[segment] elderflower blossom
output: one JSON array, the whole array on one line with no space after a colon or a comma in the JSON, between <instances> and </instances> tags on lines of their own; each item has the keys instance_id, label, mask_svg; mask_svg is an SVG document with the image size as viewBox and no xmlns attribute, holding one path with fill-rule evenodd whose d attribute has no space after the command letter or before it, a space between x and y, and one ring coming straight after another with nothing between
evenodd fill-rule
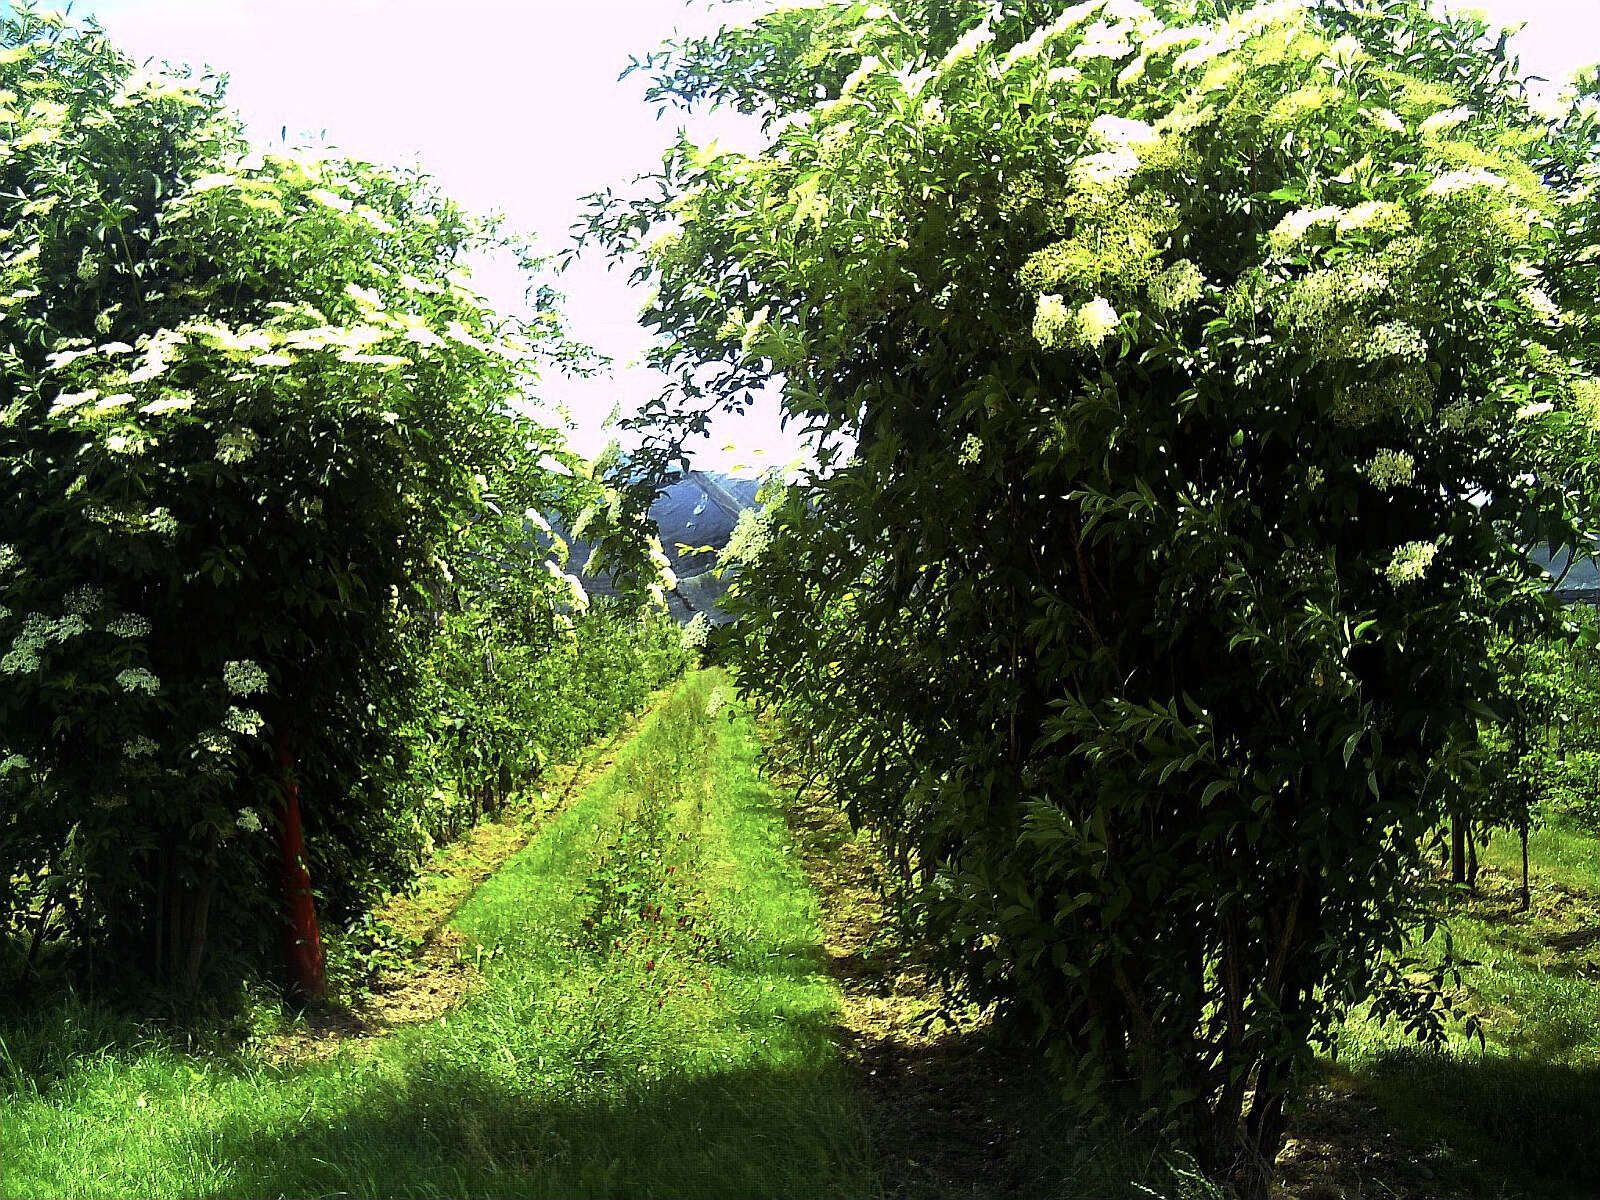
<instances>
[{"instance_id":1,"label":"elderflower blossom","mask_svg":"<svg viewBox=\"0 0 1600 1200\"><path fill-rule=\"evenodd\" d=\"M222 723L224 729L242 736L256 737L263 727L264 721L260 714L254 710L237 706L230 706L225 713Z\"/></svg>"},{"instance_id":2,"label":"elderflower blossom","mask_svg":"<svg viewBox=\"0 0 1600 1200\"><path fill-rule=\"evenodd\" d=\"M58 642L64 642L87 631L88 625L81 615L74 613L63 617L54 622L51 632L51 637Z\"/></svg>"},{"instance_id":3,"label":"elderflower blossom","mask_svg":"<svg viewBox=\"0 0 1600 1200\"><path fill-rule=\"evenodd\" d=\"M1400 116L1391 110L1384 108L1363 110L1365 115L1377 126L1386 131L1397 134L1404 134L1408 131L1406 124Z\"/></svg>"},{"instance_id":4,"label":"elderflower blossom","mask_svg":"<svg viewBox=\"0 0 1600 1200\"><path fill-rule=\"evenodd\" d=\"M151 631L151 624L145 617L135 614L121 614L108 621L104 627L105 633L122 638L142 638L148 636Z\"/></svg>"},{"instance_id":5,"label":"elderflower blossom","mask_svg":"<svg viewBox=\"0 0 1600 1200\"><path fill-rule=\"evenodd\" d=\"M118 673L115 679L126 693L142 692L147 695L155 695L160 689L160 679L145 668L128 668Z\"/></svg>"},{"instance_id":6,"label":"elderflower blossom","mask_svg":"<svg viewBox=\"0 0 1600 1200\"><path fill-rule=\"evenodd\" d=\"M1197 300L1204 293L1205 279L1199 267L1187 259L1181 259L1151 279L1147 286L1147 291L1153 304L1160 310L1168 312L1176 311Z\"/></svg>"},{"instance_id":7,"label":"elderflower blossom","mask_svg":"<svg viewBox=\"0 0 1600 1200\"><path fill-rule=\"evenodd\" d=\"M148 736L138 735L124 741L122 748L123 756L131 760L137 760L153 756L159 749L158 744Z\"/></svg>"},{"instance_id":8,"label":"elderflower blossom","mask_svg":"<svg viewBox=\"0 0 1600 1200\"><path fill-rule=\"evenodd\" d=\"M1481 167L1470 167L1448 172L1434 178L1424 190L1423 195L1433 199L1447 199L1460 193L1475 189L1497 190L1509 187L1509 182L1502 176Z\"/></svg>"},{"instance_id":9,"label":"elderflower blossom","mask_svg":"<svg viewBox=\"0 0 1600 1200\"><path fill-rule=\"evenodd\" d=\"M11 675L26 675L38 670L41 664L39 657L32 648L14 645L12 649L0 658L0 674Z\"/></svg>"},{"instance_id":10,"label":"elderflower blossom","mask_svg":"<svg viewBox=\"0 0 1600 1200\"><path fill-rule=\"evenodd\" d=\"M1120 325L1120 318L1114 307L1106 299L1098 297L1079 307L1075 315L1075 322L1078 341L1090 350L1098 350Z\"/></svg>"},{"instance_id":11,"label":"elderflower blossom","mask_svg":"<svg viewBox=\"0 0 1600 1200\"><path fill-rule=\"evenodd\" d=\"M1155 141L1157 136L1153 128L1144 121L1119 117L1111 114L1103 114L1090 123L1087 131L1089 140L1104 150L1115 150L1123 148L1137 149Z\"/></svg>"},{"instance_id":12,"label":"elderflower blossom","mask_svg":"<svg viewBox=\"0 0 1600 1200\"><path fill-rule=\"evenodd\" d=\"M1471 112L1467 107L1457 107L1451 109L1435 113L1423 121L1419 127L1419 133L1425 138L1434 138L1463 124L1469 119Z\"/></svg>"},{"instance_id":13,"label":"elderflower blossom","mask_svg":"<svg viewBox=\"0 0 1600 1200\"><path fill-rule=\"evenodd\" d=\"M1388 490L1396 487L1410 484L1414 478L1415 461L1408 452L1385 448L1378 451L1363 470L1372 484L1380 490Z\"/></svg>"},{"instance_id":14,"label":"elderflower blossom","mask_svg":"<svg viewBox=\"0 0 1600 1200\"><path fill-rule=\"evenodd\" d=\"M264 669L257 663L251 660L232 660L224 663L223 674L224 685L232 695L244 697L265 692L269 686L269 679Z\"/></svg>"},{"instance_id":15,"label":"elderflower blossom","mask_svg":"<svg viewBox=\"0 0 1600 1200\"><path fill-rule=\"evenodd\" d=\"M680 632L680 644L686 651L699 651L705 648L710 628L709 618L704 611L696 613Z\"/></svg>"},{"instance_id":16,"label":"elderflower blossom","mask_svg":"<svg viewBox=\"0 0 1600 1200\"><path fill-rule=\"evenodd\" d=\"M1419 580L1435 559L1438 547L1432 543L1416 541L1404 544L1395 550L1385 570L1385 574L1391 584L1397 587Z\"/></svg>"},{"instance_id":17,"label":"elderflower blossom","mask_svg":"<svg viewBox=\"0 0 1600 1200\"><path fill-rule=\"evenodd\" d=\"M1409 362L1420 362L1426 358L1428 347L1420 332L1408 323L1400 321L1393 321L1379 325L1372 330L1360 354L1362 361L1372 363L1391 358Z\"/></svg>"},{"instance_id":18,"label":"elderflower blossom","mask_svg":"<svg viewBox=\"0 0 1600 1200\"><path fill-rule=\"evenodd\" d=\"M961 37L946 54L940 64L940 70L947 70L966 58L972 56L979 48L992 42L994 33L985 21L976 26Z\"/></svg>"},{"instance_id":19,"label":"elderflower blossom","mask_svg":"<svg viewBox=\"0 0 1600 1200\"><path fill-rule=\"evenodd\" d=\"M1571 404L1573 409L1591 430L1600 431L1600 379L1592 378L1584 378L1573 382L1571 389Z\"/></svg>"},{"instance_id":20,"label":"elderflower blossom","mask_svg":"<svg viewBox=\"0 0 1600 1200\"><path fill-rule=\"evenodd\" d=\"M1034 338L1043 349L1051 351L1068 341L1072 328L1072 317L1060 294L1041 294L1038 299L1032 330Z\"/></svg>"},{"instance_id":21,"label":"elderflower blossom","mask_svg":"<svg viewBox=\"0 0 1600 1200\"><path fill-rule=\"evenodd\" d=\"M1071 180L1082 188L1114 188L1125 184L1139 171L1141 164L1138 155L1125 146L1117 149L1083 156L1073 164L1070 173Z\"/></svg>"},{"instance_id":22,"label":"elderflower blossom","mask_svg":"<svg viewBox=\"0 0 1600 1200\"><path fill-rule=\"evenodd\" d=\"M1268 235L1269 244L1274 253L1282 255L1288 253L1300 244L1311 230L1317 227L1337 223L1344 214L1344 210L1336 206L1322 206L1314 208L1302 208L1289 213L1283 217Z\"/></svg>"},{"instance_id":23,"label":"elderflower blossom","mask_svg":"<svg viewBox=\"0 0 1600 1200\"><path fill-rule=\"evenodd\" d=\"M1085 33L1085 39L1069 53L1068 58L1073 61L1117 60L1131 53L1133 48L1126 38L1122 27L1112 28L1100 22Z\"/></svg>"},{"instance_id":24,"label":"elderflower blossom","mask_svg":"<svg viewBox=\"0 0 1600 1200\"><path fill-rule=\"evenodd\" d=\"M1401 232L1411 227L1410 215L1403 207L1388 201L1366 201L1338 216L1337 228L1340 233L1357 231L1381 235Z\"/></svg>"}]
</instances>

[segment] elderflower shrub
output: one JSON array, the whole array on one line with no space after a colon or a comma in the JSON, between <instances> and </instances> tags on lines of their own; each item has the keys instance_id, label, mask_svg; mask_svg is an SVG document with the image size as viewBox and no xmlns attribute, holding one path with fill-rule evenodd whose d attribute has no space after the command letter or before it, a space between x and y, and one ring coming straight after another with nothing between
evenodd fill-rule
<instances>
[{"instance_id":1,"label":"elderflower shrub","mask_svg":"<svg viewBox=\"0 0 1600 1200\"><path fill-rule=\"evenodd\" d=\"M570 699L552 707L583 731L613 702L570 700L584 679L573 645L610 663L603 684L625 698L624 664L650 678L682 660L675 646L626 622L603 636L582 634L584 594L539 567L567 550L508 515L540 508L567 530L585 506L604 503L601 473L569 450L560 431L519 413L549 366L585 363L545 299L529 319L492 311L460 265L507 250L539 269L526 244L458 207L421 173L282 146L253 151L217 77L140 70L104 34L21 3L0 9L0 97L7 190L0 198L0 347L8 386L0 407L0 461L35 465L10 476L0 526L0 745L35 765L0 782L0 910L39 910L41 880L80 899L51 929L78 948L65 958L127 968L160 911L197 915L221 970L241 969L276 915L272 890L252 886L272 868L270 839L230 838L231 816L249 800L274 804L286 759L314 794L339 800L307 828L317 892L340 918L406 878L417 834L407 774L451 738L463 796L533 774L546 747L572 738L527 734L542 710L517 681L530 679ZM641 521L591 520L622 592L649 562ZM227 906L192 914L210 872L230 880ZM789 323L775 320L757 351L781 351ZM278 754L244 752L270 720ZM92 217L114 198L114 238ZM203 948L174 945L157 970Z\"/></svg>"},{"instance_id":2,"label":"elderflower shrub","mask_svg":"<svg viewBox=\"0 0 1600 1200\"><path fill-rule=\"evenodd\" d=\"M738 580L735 660L743 685L792 721L864 820L916 867L898 894L955 986L1009 1009L1089 1079L1141 1079L1141 1101L1180 1109L1178 1126L1223 1131L1205 1153L1231 1171L1238 1079L1261 1080L1262 1116L1356 996L1430 1034L1439 1012L1386 970L1383 949L1406 936L1411 872L1442 803L1431 764L1478 736L1471 706L1497 686L1483 665L1496 630L1541 619L1544 600L1518 567L1521 544L1584 537L1600 504L1592 380L1600 352L1593 265L1600 257L1600 119L1535 114L1483 26L1416 0L1077 6L956 0L951 4L784 9L660 60L657 100L695 96L772 114L770 145L745 153L676 151L648 192L598 209L589 235L627 256L656 228L681 230L680 251L646 265L659 360L680 365L656 409L667 445L767 387L817 439L821 464L773 519L771 550ZM778 373L713 336L732 309L759 311L796 340ZM1193 982L1247 959L1249 982L1276 997L1234 1013ZM1004 470L972 471L972 445Z\"/></svg>"}]
</instances>

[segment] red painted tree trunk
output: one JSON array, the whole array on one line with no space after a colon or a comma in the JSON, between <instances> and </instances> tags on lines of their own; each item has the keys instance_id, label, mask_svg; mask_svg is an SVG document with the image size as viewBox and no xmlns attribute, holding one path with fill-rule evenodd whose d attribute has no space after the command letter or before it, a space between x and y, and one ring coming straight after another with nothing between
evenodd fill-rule
<instances>
[{"instance_id":1,"label":"red painted tree trunk","mask_svg":"<svg viewBox=\"0 0 1600 1200\"><path fill-rule=\"evenodd\" d=\"M283 791L280 830L281 869L287 919L285 934L285 962L291 991L304 999L322 999L326 993L325 964L308 870L305 865L301 817L298 799L298 785L292 774L293 760L286 735L282 734L278 746Z\"/></svg>"}]
</instances>

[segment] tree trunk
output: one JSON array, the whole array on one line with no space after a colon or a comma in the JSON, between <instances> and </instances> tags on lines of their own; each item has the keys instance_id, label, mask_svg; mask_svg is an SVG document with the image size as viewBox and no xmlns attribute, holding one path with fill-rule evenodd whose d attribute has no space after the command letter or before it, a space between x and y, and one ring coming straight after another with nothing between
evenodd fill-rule
<instances>
[{"instance_id":1,"label":"tree trunk","mask_svg":"<svg viewBox=\"0 0 1600 1200\"><path fill-rule=\"evenodd\" d=\"M1458 815L1451 818L1451 843L1450 858L1451 882L1457 884L1466 883L1466 824L1463 818Z\"/></svg>"},{"instance_id":2,"label":"tree trunk","mask_svg":"<svg viewBox=\"0 0 1600 1200\"><path fill-rule=\"evenodd\" d=\"M326 996L325 964L309 875L305 862L298 784L293 775L293 759L286 734L280 734L278 747L279 763L282 774L282 802L279 827L281 872L287 921L285 932L285 955L288 983L292 994L303 1000L320 1000Z\"/></svg>"},{"instance_id":3,"label":"tree trunk","mask_svg":"<svg viewBox=\"0 0 1600 1200\"><path fill-rule=\"evenodd\" d=\"M1529 875L1529 818L1525 808L1519 820L1519 833L1521 848L1521 861L1522 873L1519 900L1519 911L1526 912L1531 908L1531 897Z\"/></svg>"},{"instance_id":4,"label":"tree trunk","mask_svg":"<svg viewBox=\"0 0 1600 1200\"><path fill-rule=\"evenodd\" d=\"M183 986L186 994L192 995L197 989L206 940L209 910L214 890L216 870L216 835L212 833L199 884L188 914L187 944L186 961L183 976Z\"/></svg>"},{"instance_id":5,"label":"tree trunk","mask_svg":"<svg viewBox=\"0 0 1600 1200\"><path fill-rule=\"evenodd\" d=\"M1475 892L1476 883L1479 870L1477 848L1477 841L1469 825L1466 835L1467 858L1466 879L1469 893Z\"/></svg>"}]
</instances>

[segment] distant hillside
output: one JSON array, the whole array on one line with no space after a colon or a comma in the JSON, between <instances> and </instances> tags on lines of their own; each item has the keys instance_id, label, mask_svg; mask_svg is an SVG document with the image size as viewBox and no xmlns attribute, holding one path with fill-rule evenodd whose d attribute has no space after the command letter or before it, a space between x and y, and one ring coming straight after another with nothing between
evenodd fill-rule
<instances>
[{"instance_id":1,"label":"distant hillside","mask_svg":"<svg viewBox=\"0 0 1600 1200\"><path fill-rule=\"evenodd\" d=\"M716 603L727 590L727 583L711 574L719 553L726 545L743 510L754 507L760 480L709 471L692 471L663 490L649 512L659 530L660 542L678 579L678 587L668 595L669 610L682 623L703 611L715 625L728 620ZM579 574L591 596L603 596L615 594L609 579ZM571 567L580 567L587 560L591 545L577 541L571 546Z\"/></svg>"}]
</instances>

